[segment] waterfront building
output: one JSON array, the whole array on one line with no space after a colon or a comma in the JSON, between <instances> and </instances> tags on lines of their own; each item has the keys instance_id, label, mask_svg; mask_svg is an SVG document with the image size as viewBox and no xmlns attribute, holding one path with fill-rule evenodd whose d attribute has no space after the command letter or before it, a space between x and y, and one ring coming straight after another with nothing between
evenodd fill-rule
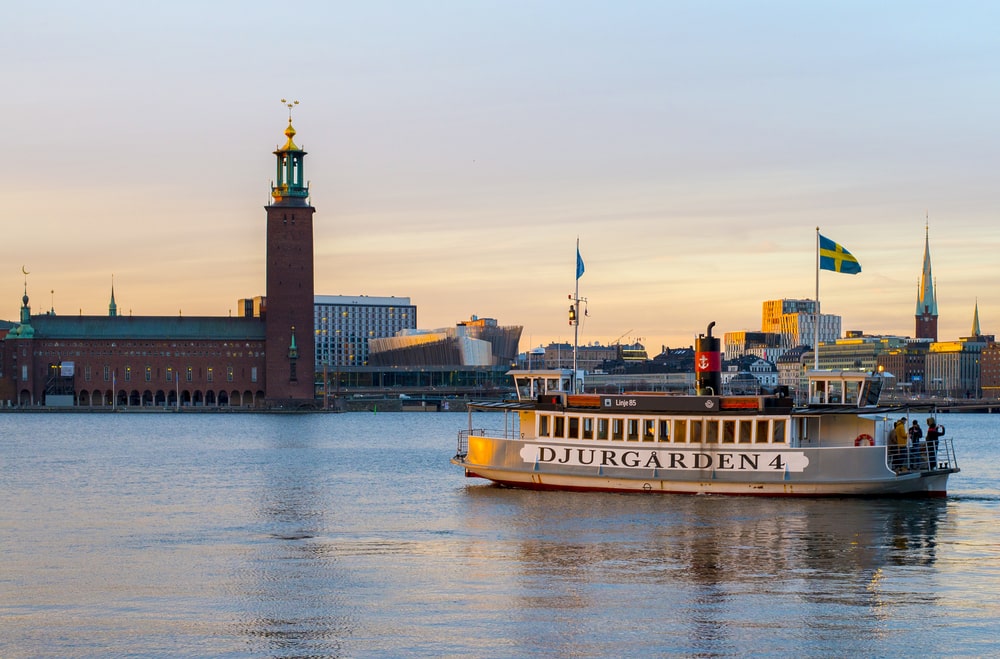
<instances>
[{"instance_id":1,"label":"waterfront building","mask_svg":"<svg viewBox=\"0 0 1000 659\"><path fill-rule=\"evenodd\" d=\"M910 340L900 346L890 347L876 355L875 365L877 372L891 375L895 380L895 385L902 394L921 394L925 392L926 370L927 355L930 348L931 342L927 340Z\"/></svg>"},{"instance_id":2,"label":"waterfront building","mask_svg":"<svg viewBox=\"0 0 1000 659\"><path fill-rule=\"evenodd\" d=\"M19 321L6 332L0 352L0 405L101 406L234 406L258 408L298 408L315 406L313 318L313 208L310 204L303 164L305 153L293 141L295 131L289 118L284 146L276 150L277 174L266 211L266 298L251 298L238 309L237 317L137 316L119 314L112 289L107 315L59 316L53 309L44 314L31 315L26 274Z\"/></svg>"},{"instance_id":3,"label":"waterfront building","mask_svg":"<svg viewBox=\"0 0 1000 659\"><path fill-rule=\"evenodd\" d=\"M577 368L588 373L592 373L602 369L605 362L615 362L621 358L620 345L616 344L607 346L594 343L577 347ZM544 347L544 369L572 369L574 360L572 343L553 342ZM632 344L625 347L631 350L645 350L641 344Z\"/></svg>"},{"instance_id":4,"label":"waterfront building","mask_svg":"<svg viewBox=\"0 0 1000 659\"><path fill-rule=\"evenodd\" d=\"M752 331L742 330L724 333L724 354L727 359L737 359L746 355L750 354L762 359L773 360L781 353L781 337L779 333L762 331Z\"/></svg>"},{"instance_id":5,"label":"waterfront building","mask_svg":"<svg viewBox=\"0 0 1000 659\"><path fill-rule=\"evenodd\" d=\"M177 406L181 405L258 407L264 404L267 383L264 362L266 343L264 322L251 318L117 315L113 297L107 316L62 316L49 312L32 317L27 290L22 299L21 320L4 338L4 367L0 368L0 404L62 406Z\"/></svg>"},{"instance_id":6,"label":"waterfront building","mask_svg":"<svg viewBox=\"0 0 1000 659\"><path fill-rule=\"evenodd\" d=\"M980 390L983 398L994 400L1000 400L1000 344L994 341L990 341L983 349L980 356Z\"/></svg>"},{"instance_id":7,"label":"waterfront building","mask_svg":"<svg viewBox=\"0 0 1000 659\"><path fill-rule=\"evenodd\" d=\"M990 346L995 345L995 336L983 334L980 327L978 305L977 301L974 311L970 336L960 338L956 341L940 342L931 343L927 354L926 373L926 382L928 390L933 394L961 398L979 398L983 396L983 355L988 352L992 353ZM992 387L993 381L992 376L989 380ZM989 369L994 368L991 362ZM989 359L993 360L992 354Z\"/></svg>"},{"instance_id":8,"label":"waterfront building","mask_svg":"<svg viewBox=\"0 0 1000 659\"><path fill-rule=\"evenodd\" d=\"M722 366L721 378L724 392L733 395L750 395L757 394L763 390L773 391L778 386L778 372L774 363L749 355L733 359L727 359Z\"/></svg>"},{"instance_id":9,"label":"waterfront building","mask_svg":"<svg viewBox=\"0 0 1000 659\"><path fill-rule=\"evenodd\" d=\"M516 364L522 326L500 326L495 319L473 317L469 320L457 323L455 327L430 330L404 329L392 337L372 338L368 341L370 365L375 367L466 366L496 366L510 369Z\"/></svg>"},{"instance_id":10,"label":"waterfront building","mask_svg":"<svg viewBox=\"0 0 1000 659\"><path fill-rule=\"evenodd\" d=\"M820 369L845 370L855 370L875 372L877 368L877 356L891 349L898 349L908 344L908 339L904 337L890 336L876 336L866 335L858 331L850 331L847 337L829 342L821 342L819 349L819 365Z\"/></svg>"},{"instance_id":11,"label":"waterfront building","mask_svg":"<svg viewBox=\"0 0 1000 659\"><path fill-rule=\"evenodd\" d=\"M926 389L931 395L958 398L980 398L980 356L989 343L964 339L953 341L932 343L927 355L926 368Z\"/></svg>"},{"instance_id":12,"label":"waterfront building","mask_svg":"<svg viewBox=\"0 0 1000 659\"><path fill-rule=\"evenodd\" d=\"M807 391L807 387L805 373L808 368L813 368L813 353L810 347L801 345L784 352L775 362L778 380L778 386L787 388L789 395L799 402L803 401Z\"/></svg>"}]
</instances>

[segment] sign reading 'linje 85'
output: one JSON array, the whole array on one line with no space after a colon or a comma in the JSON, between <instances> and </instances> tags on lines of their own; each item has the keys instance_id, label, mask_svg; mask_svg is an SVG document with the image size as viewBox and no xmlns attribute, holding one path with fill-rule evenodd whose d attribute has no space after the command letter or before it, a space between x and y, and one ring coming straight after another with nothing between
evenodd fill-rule
<instances>
[{"instance_id":1,"label":"sign reading 'linje 85'","mask_svg":"<svg viewBox=\"0 0 1000 659\"><path fill-rule=\"evenodd\" d=\"M563 445L542 445L523 446L519 454L524 462L556 465L635 468L640 469L681 470L759 471L802 472L810 462L803 452L792 451L755 452L747 451L723 451L709 452L685 450L568 447Z\"/></svg>"},{"instance_id":2,"label":"sign reading 'linje 85'","mask_svg":"<svg viewBox=\"0 0 1000 659\"><path fill-rule=\"evenodd\" d=\"M601 408L605 410L617 410L625 412L644 411L690 411L713 412L719 409L719 398L715 396L660 396L622 395L601 395Z\"/></svg>"}]
</instances>

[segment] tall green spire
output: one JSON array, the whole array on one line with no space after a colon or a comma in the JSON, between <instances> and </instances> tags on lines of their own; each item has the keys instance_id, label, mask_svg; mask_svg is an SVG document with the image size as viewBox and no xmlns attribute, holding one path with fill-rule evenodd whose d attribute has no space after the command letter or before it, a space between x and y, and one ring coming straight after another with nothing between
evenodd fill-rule
<instances>
[{"instance_id":1,"label":"tall green spire","mask_svg":"<svg viewBox=\"0 0 1000 659\"><path fill-rule=\"evenodd\" d=\"M937 316L938 312L931 266L931 259L929 251L929 225L925 227L925 250L923 260L923 266L919 284L916 308L916 316L926 315Z\"/></svg>"},{"instance_id":2,"label":"tall green spire","mask_svg":"<svg viewBox=\"0 0 1000 659\"><path fill-rule=\"evenodd\" d=\"M978 337L982 335L981 331L980 324L978 309L978 299L976 299L973 322L972 325L972 330L971 337Z\"/></svg>"},{"instance_id":3,"label":"tall green spire","mask_svg":"<svg viewBox=\"0 0 1000 659\"><path fill-rule=\"evenodd\" d=\"M117 317L117 307L114 294L114 290L113 275L112 277L111 296L109 306L109 317Z\"/></svg>"}]
</instances>

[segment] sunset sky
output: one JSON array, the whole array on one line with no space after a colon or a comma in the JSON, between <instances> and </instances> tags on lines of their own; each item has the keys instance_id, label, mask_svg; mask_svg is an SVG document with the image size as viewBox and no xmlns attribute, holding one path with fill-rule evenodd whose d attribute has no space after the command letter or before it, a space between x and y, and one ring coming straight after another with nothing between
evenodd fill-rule
<instances>
[{"instance_id":1,"label":"sunset sky","mask_svg":"<svg viewBox=\"0 0 1000 659\"><path fill-rule=\"evenodd\" d=\"M579 288L590 310L580 329L580 343L642 340L653 354L662 346L687 346L714 320L717 333L760 328L762 300L815 295L815 228L852 251L864 268L859 276L821 273L822 310L843 316L843 328L911 336L926 227L928 222L943 340L968 335L977 298L984 333L1000 333L1000 39L1000 4L989 2L725 2L469 1L244 3L176 0L170 3L92 2L16 3L6 8L0 34L4 89L0 104L6 154L1 162L0 319L17 320L26 266L33 313L106 314L113 275L119 313L139 315L229 315L238 298L264 294L264 210L287 117L281 98L300 100L293 117L316 210L316 294L411 297L421 328L448 326L473 314L524 326L521 349L573 337L566 310L574 285L576 239L587 266Z\"/></svg>"}]
</instances>

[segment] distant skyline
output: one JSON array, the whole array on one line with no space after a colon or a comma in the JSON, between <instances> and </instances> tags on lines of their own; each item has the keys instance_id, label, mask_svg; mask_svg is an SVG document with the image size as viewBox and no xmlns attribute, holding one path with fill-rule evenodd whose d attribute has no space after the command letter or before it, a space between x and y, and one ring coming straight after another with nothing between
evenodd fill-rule
<instances>
[{"instance_id":1,"label":"distant skyline","mask_svg":"<svg viewBox=\"0 0 1000 659\"><path fill-rule=\"evenodd\" d=\"M577 237L586 268L579 287L589 312L580 329L580 343L641 340L654 355L661 346L688 346L714 320L716 333L759 329L762 300L815 296L815 228L851 251L864 268L860 275L821 273L822 311L843 316L843 329L912 336L926 224L929 228L942 341L969 335L977 298L982 332L1000 334L1000 224L998 96L1000 6L993 3L863 2L463 2L196 3L185 1L149 6L124 2L17 4L0 27L0 51L7 65L0 118L7 131L0 175L4 236L0 244L0 319L17 320L26 266L33 313L107 314L112 278L120 315L236 315L236 299L264 294L264 213L287 115L280 98L300 100L293 116L316 209L316 293L410 297L422 328L448 326L474 315L525 326L520 349L574 338L566 315L575 280Z\"/></svg>"}]
</instances>

